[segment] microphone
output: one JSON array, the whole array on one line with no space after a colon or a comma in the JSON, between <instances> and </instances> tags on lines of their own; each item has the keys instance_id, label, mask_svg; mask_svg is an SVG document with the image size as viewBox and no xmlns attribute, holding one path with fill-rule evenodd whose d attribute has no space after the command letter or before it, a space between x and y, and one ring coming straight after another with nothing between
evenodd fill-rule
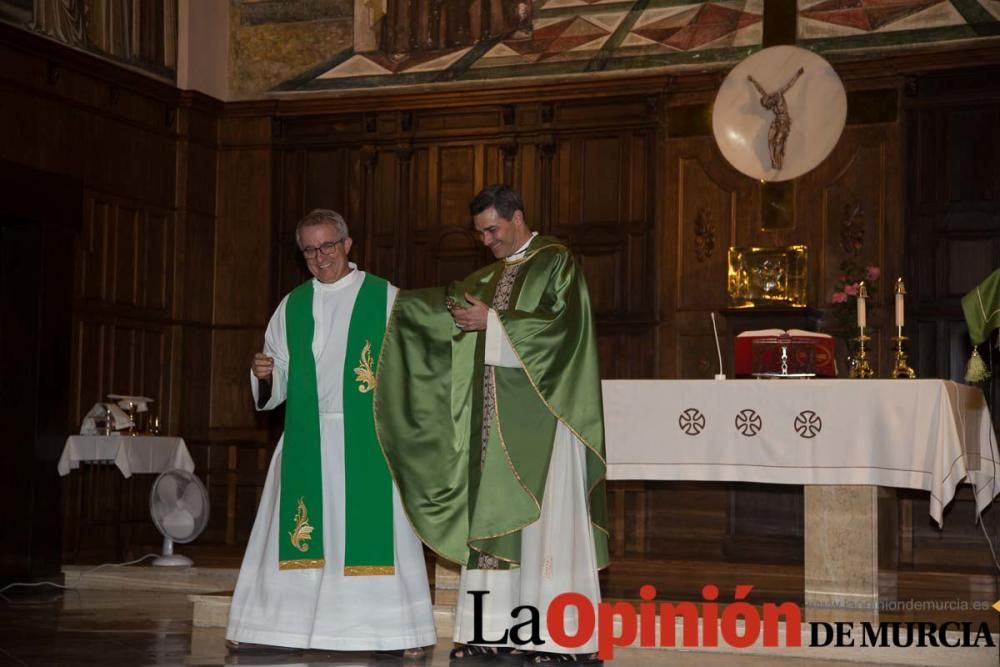
<instances>
[{"instance_id":1,"label":"microphone","mask_svg":"<svg viewBox=\"0 0 1000 667\"><path fill-rule=\"evenodd\" d=\"M726 376L723 370L723 365L720 345L715 316L715 312L711 312L711 317L718 357L719 365L719 371L714 378L716 380L726 380Z\"/></svg>"}]
</instances>

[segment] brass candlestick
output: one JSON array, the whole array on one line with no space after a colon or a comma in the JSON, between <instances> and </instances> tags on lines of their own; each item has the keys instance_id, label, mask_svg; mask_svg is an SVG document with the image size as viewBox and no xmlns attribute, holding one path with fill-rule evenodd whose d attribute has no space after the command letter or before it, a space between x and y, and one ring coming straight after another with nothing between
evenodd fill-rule
<instances>
[{"instance_id":1,"label":"brass candlestick","mask_svg":"<svg viewBox=\"0 0 1000 667\"><path fill-rule=\"evenodd\" d=\"M853 339L857 342L854 355L854 362L851 367L849 373L849 378L856 379L865 379L874 377L875 373L869 363L866 345L871 339L860 332L859 336Z\"/></svg>"},{"instance_id":2,"label":"brass candlestick","mask_svg":"<svg viewBox=\"0 0 1000 667\"><path fill-rule=\"evenodd\" d=\"M127 414L131 422L131 424L128 430L128 435L133 437L138 435L137 420L137 405L130 400L127 405Z\"/></svg>"},{"instance_id":3,"label":"brass candlestick","mask_svg":"<svg viewBox=\"0 0 1000 667\"><path fill-rule=\"evenodd\" d=\"M890 377L894 379L916 379L916 372L907 364L907 355L904 349L904 342L909 339L902 335L902 327L898 327L898 335L890 339L895 343L894 360L894 366L891 372Z\"/></svg>"}]
</instances>

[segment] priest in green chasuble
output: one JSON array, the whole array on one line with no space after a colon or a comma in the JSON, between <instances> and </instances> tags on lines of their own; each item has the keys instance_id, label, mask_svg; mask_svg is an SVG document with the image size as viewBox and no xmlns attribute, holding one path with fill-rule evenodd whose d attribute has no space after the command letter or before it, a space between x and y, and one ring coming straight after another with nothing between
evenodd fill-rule
<instances>
[{"instance_id":1,"label":"priest in green chasuble","mask_svg":"<svg viewBox=\"0 0 1000 667\"><path fill-rule=\"evenodd\" d=\"M603 416L594 324L584 277L571 251L556 239L537 235L528 228L520 198L508 186L489 186L470 205L476 232L498 260L450 287L400 292L381 352L375 407L377 433L408 512L420 537L438 554L462 565L452 660L477 659L507 648L540 652L533 658L541 662L572 652L579 661L591 658L597 639L573 650L556 645L546 627L545 613L551 599L564 592L583 593L595 606L600 599L597 571L608 563ZM531 633L511 636L512 611L525 604L539 609L541 645L521 645ZM490 591L481 598L481 637L498 645L476 641L473 598L467 591ZM565 620L565 631L575 635L577 621L573 607Z\"/></svg>"},{"instance_id":2,"label":"priest in green chasuble","mask_svg":"<svg viewBox=\"0 0 1000 667\"><path fill-rule=\"evenodd\" d=\"M294 289L281 302L266 328L264 350L254 356L250 381L257 409L270 410L285 402L285 428L272 459L233 598L226 637L236 651L253 645L359 651L370 650L417 656L436 639L422 546L406 516L380 447L374 425L373 396L386 323L397 289L385 280L359 270L348 258L352 242L342 215L320 208L299 221L295 238L313 278Z\"/></svg>"}]
</instances>

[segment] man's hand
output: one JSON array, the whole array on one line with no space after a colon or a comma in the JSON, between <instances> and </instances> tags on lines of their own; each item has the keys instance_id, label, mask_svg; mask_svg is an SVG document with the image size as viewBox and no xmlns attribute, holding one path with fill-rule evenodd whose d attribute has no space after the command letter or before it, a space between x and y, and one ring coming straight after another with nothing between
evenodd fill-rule
<instances>
[{"instance_id":1,"label":"man's hand","mask_svg":"<svg viewBox=\"0 0 1000 667\"><path fill-rule=\"evenodd\" d=\"M255 377L259 380L270 380L271 378L274 366L274 359L261 352L254 354L252 366L252 371Z\"/></svg>"},{"instance_id":2,"label":"man's hand","mask_svg":"<svg viewBox=\"0 0 1000 667\"><path fill-rule=\"evenodd\" d=\"M486 329L489 308L486 304L465 292L465 299L471 305L466 308L452 308L450 311L454 319L457 327L465 331L481 331Z\"/></svg>"}]
</instances>

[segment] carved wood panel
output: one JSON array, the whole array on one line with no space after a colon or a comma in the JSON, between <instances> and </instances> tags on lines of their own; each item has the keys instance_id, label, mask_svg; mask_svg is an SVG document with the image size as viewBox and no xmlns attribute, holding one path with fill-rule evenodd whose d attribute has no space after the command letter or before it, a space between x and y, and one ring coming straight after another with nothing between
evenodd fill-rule
<instances>
[{"instance_id":1,"label":"carved wood panel","mask_svg":"<svg viewBox=\"0 0 1000 667\"><path fill-rule=\"evenodd\" d=\"M678 145L678 160L670 166L676 169L676 218L678 229L676 244L676 273L672 275L677 309L722 309L729 304L726 290L727 250L729 246L742 245L737 228L741 222L741 231L745 230L754 213L749 205L754 199L749 181L719 164L712 152L692 141L686 141Z\"/></svg>"},{"instance_id":2,"label":"carved wood panel","mask_svg":"<svg viewBox=\"0 0 1000 667\"><path fill-rule=\"evenodd\" d=\"M810 275L819 279L810 281L809 300L818 307L827 307L835 284L842 274L841 262L847 257L865 265L877 266L883 274L875 289L870 289L870 327L883 327L886 303L901 266L902 250L889 245L894 233L892 227L900 214L895 208L901 183L898 177L896 150L896 127L869 127L847 127L834 151L821 165L801 179L796 188L797 212L801 232L785 234L785 238L818 249L810 255Z\"/></svg>"}]
</instances>

